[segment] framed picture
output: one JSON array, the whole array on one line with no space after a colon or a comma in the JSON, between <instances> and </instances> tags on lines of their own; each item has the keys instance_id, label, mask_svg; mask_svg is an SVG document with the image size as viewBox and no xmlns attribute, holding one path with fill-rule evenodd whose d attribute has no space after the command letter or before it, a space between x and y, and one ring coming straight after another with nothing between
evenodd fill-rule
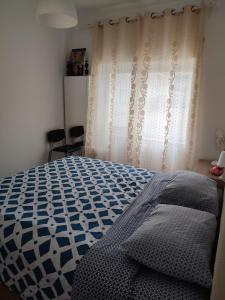
<instances>
[{"instance_id":1,"label":"framed picture","mask_svg":"<svg viewBox=\"0 0 225 300\"><path fill-rule=\"evenodd\" d=\"M85 62L86 48L81 48L77 49L72 49L70 61L71 61L73 69L73 72L75 76L83 76L84 74L84 66Z\"/></svg>"}]
</instances>

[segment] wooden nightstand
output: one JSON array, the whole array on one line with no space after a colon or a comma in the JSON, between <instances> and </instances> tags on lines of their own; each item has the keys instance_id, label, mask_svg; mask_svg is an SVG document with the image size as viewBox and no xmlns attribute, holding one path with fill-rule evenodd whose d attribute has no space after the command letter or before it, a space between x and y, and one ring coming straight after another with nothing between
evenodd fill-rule
<instances>
[{"instance_id":1,"label":"wooden nightstand","mask_svg":"<svg viewBox=\"0 0 225 300\"><path fill-rule=\"evenodd\" d=\"M199 159L197 163L195 168L194 169L195 172L202 174L209 177L211 179L215 180L217 183L219 188L224 189L225 187L225 181L215 176L210 173L210 168L212 167L211 162L210 160Z\"/></svg>"}]
</instances>

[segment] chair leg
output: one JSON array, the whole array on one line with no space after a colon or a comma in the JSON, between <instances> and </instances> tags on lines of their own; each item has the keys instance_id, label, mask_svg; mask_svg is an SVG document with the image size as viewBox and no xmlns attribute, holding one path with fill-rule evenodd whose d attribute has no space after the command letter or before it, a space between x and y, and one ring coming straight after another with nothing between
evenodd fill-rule
<instances>
[{"instance_id":1,"label":"chair leg","mask_svg":"<svg viewBox=\"0 0 225 300\"><path fill-rule=\"evenodd\" d=\"M48 162L50 162L52 157L52 151L50 149L48 157Z\"/></svg>"},{"instance_id":2,"label":"chair leg","mask_svg":"<svg viewBox=\"0 0 225 300\"><path fill-rule=\"evenodd\" d=\"M81 152L81 156L84 156L85 154L85 149L86 148L82 147Z\"/></svg>"}]
</instances>

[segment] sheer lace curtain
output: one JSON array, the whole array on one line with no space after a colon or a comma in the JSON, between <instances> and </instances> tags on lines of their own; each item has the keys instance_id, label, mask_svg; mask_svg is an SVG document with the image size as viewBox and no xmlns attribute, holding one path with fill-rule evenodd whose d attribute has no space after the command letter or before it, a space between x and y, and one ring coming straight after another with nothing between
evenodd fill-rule
<instances>
[{"instance_id":1,"label":"sheer lace curtain","mask_svg":"<svg viewBox=\"0 0 225 300\"><path fill-rule=\"evenodd\" d=\"M202 12L193 12L191 7L186 7L183 13L174 15L171 10L165 11L164 16L153 18L147 15L140 17L135 21L129 21L124 18L120 19L116 25L105 23L101 26L97 25L92 29L93 43L92 71L89 92L88 118L86 138L86 154L97 158L130 164L150 169L172 171L176 169L191 169L195 157L197 133L197 119L199 103L199 74L202 45L201 23L202 17Z\"/></svg>"}]
</instances>

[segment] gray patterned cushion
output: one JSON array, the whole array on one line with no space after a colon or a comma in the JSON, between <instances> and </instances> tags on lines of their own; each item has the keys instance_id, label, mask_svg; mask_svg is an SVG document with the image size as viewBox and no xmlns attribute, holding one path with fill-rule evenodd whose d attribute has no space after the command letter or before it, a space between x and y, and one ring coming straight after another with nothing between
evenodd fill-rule
<instances>
[{"instance_id":1,"label":"gray patterned cushion","mask_svg":"<svg viewBox=\"0 0 225 300\"><path fill-rule=\"evenodd\" d=\"M207 177L197 173L188 171L179 171L175 173L174 179L170 182L159 196L159 203L166 204L170 204L188 207L205 211L218 215L218 205L219 199L216 182L212 180Z\"/></svg>"},{"instance_id":2,"label":"gray patterned cushion","mask_svg":"<svg viewBox=\"0 0 225 300\"><path fill-rule=\"evenodd\" d=\"M137 261L154 270L173 277L184 280L188 282L195 283L207 288L211 288L212 278L210 267L212 249L216 233L217 222L214 214L180 206L166 205L157 205L151 216L125 241L121 244L121 248L126 251L126 254Z\"/></svg>"}]
</instances>

